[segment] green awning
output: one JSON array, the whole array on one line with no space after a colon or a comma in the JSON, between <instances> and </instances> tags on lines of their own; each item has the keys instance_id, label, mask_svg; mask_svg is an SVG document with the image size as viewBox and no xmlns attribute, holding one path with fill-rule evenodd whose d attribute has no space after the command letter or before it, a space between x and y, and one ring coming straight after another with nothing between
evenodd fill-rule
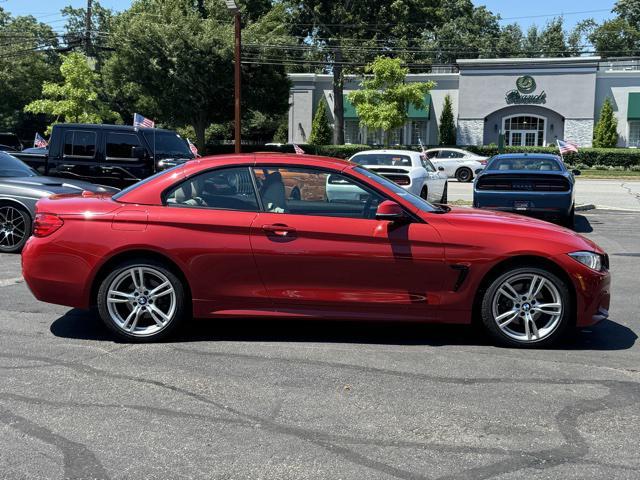
<instances>
[{"instance_id":1,"label":"green awning","mask_svg":"<svg viewBox=\"0 0 640 480\"><path fill-rule=\"evenodd\" d=\"M431 98L430 94L426 94L424 99L425 103L425 108L420 110L415 108L414 106L410 104L407 110L408 116L410 118L417 118L430 119L430 112Z\"/></svg>"},{"instance_id":2,"label":"green awning","mask_svg":"<svg viewBox=\"0 0 640 480\"><path fill-rule=\"evenodd\" d=\"M627 120L640 120L640 92L636 93L629 93L628 99L628 103Z\"/></svg>"},{"instance_id":3,"label":"green awning","mask_svg":"<svg viewBox=\"0 0 640 480\"><path fill-rule=\"evenodd\" d=\"M351 103L348 98L345 91L345 93L343 97L343 112L344 110L343 116L346 120L346 118L353 119L357 119L358 117L355 108Z\"/></svg>"}]
</instances>

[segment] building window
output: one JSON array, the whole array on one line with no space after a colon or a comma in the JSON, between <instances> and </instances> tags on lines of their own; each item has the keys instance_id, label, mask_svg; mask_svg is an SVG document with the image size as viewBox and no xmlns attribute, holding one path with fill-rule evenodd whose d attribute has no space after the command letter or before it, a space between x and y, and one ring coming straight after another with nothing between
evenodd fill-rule
<instances>
[{"instance_id":1,"label":"building window","mask_svg":"<svg viewBox=\"0 0 640 480\"><path fill-rule=\"evenodd\" d=\"M345 143L356 144L360 144L360 128L358 120L344 120L344 139Z\"/></svg>"},{"instance_id":2,"label":"building window","mask_svg":"<svg viewBox=\"0 0 640 480\"><path fill-rule=\"evenodd\" d=\"M629 122L629 130L628 147L636 147L636 148L640 147L640 121Z\"/></svg>"},{"instance_id":3,"label":"building window","mask_svg":"<svg viewBox=\"0 0 640 480\"><path fill-rule=\"evenodd\" d=\"M385 132L381 129L371 129L367 128L367 144L372 145L385 145ZM388 132L388 139L389 145L398 145L402 144L403 130L402 128L398 128Z\"/></svg>"},{"instance_id":4,"label":"building window","mask_svg":"<svg viewBox=\"0 0 640 480\"><path fill-rule=\"evenodd\" d=\"M427 121L421 120L413 120L410 122L411 134L410 142L412 145L416 145L420 143L420 140L423 144L427 144Z\"/></svg>"},{"instance_id":5,"label":"building window","mask_svg":"<svg viewBox=\"0 0 640 480\"><path fill-rule=\"evenodd\" d=\"M545 128L545 118L536 116L516 116L504 118L503 130L505 137L505 144L509 146L544 146Z\"/></svg>"}]
</instances>

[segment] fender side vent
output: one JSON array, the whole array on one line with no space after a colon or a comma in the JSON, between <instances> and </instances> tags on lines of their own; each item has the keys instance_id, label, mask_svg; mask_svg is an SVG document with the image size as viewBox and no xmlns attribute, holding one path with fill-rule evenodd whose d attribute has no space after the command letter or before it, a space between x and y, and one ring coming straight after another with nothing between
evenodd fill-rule
<instances>
[{"instance_id":1,"label":"fender side vent","mask_svg":"<svg viewBox=\"0 0 640 480\"><path fill-rule=\"evenodd\" d=\"M451 265L451 268L459 272L458 277L453 287L453 291L455 292L459 290L463 284L468 275L469 271L469 267L467 265L459 264Z\"/></svg>"}]
</instances>

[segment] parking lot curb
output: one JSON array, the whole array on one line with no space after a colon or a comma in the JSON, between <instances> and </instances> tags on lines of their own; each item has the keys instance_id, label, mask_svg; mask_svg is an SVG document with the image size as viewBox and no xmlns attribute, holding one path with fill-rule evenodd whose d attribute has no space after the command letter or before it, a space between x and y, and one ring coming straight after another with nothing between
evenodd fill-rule
<instances>
[{"instance_id":1,"label":"parking lot curb","mask_svg":"<svg viewBox=\"0 0 640 480\"><path fill-rule=\"evenodd\" d=\"M616 207L601 205L597 205L596 204L595 209L599 210L608 211L632 212L636 213L640 213L640 208L636 209L626 208L620 207ZM577 211L577 206L576 209Z\"/></svg>"},{"instance_id":2,"label":"parking lot curb","mask_svg":"<svg viewBox=\"0 0 640 480\"><path fill-rule=\"evenodd\" d=\"M583 204L581 205L576 205L575 207L575 211L585 211L592 210L597 208L596 205L592 204Z\"/></svg>"}]
</instances>

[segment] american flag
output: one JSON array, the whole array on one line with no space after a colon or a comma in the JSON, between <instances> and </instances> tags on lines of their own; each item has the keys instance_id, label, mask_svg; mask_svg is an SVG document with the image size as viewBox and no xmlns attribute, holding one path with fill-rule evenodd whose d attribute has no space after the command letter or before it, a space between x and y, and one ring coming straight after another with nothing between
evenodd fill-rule
<instances>
[{"instance_id":1,"label":"american flag","mask_svg":"<svg viewBox=\"0 0 640 480\"><path fill-rule=\"evenodd\" d=\"M421 148L422 154L425 155L426 155L426 151L423 144L421 139L419 137L418 141Z\"/></svg>"},{"instance_id":2,"label":"american flag","mask_svg":"<svg viewBox=\"0 0 640 480\"><path fill-rule=\"evenodd\" d=\"M296 154L300 155L304 155L305 153L303 149L296 144L293 144L293 147Z\"/></svg>"},{"instance_id":3,"label":"american flag","mask_svg":"<svg viewBox=\"0 0 640 480\"><path fill-rule=\"evenodd\" d=\"M44 148L48 147L48 143L40 134L36 132L33 144L34 148Z\"/></svg>"},{"instance_id":4,"label":"american flag","mask_svg":"<svg viewBox=\"0 0 640 480\"><path fill-rule=\"evenodd\" d=\"M193 154L195 157L199 157L201 155L199 155L197 147L187 138L187 142L190 150Z\"/></svg>"},{"instance_id":5,"label":"american flag","mask_svg":"<svg viewBox=\"0 0 640 480\"><path fill-rule=\"evenodd\" d=\"M134 113L133 126L144 127L152 128L155 126L155 122L137 113Z\"/></svg>"},{"instance_id":6,"label":"american flag","mask_svg":"<svg viewBox=\"0 0 640 480\"><path fill-rule=\"evenodd\" d=\"M565 154L571 152L578 153L578 149L577 145L571 142L561 140L557 140L557 144L560 152L561 154Z\"/></svg>"}]
</instances>

